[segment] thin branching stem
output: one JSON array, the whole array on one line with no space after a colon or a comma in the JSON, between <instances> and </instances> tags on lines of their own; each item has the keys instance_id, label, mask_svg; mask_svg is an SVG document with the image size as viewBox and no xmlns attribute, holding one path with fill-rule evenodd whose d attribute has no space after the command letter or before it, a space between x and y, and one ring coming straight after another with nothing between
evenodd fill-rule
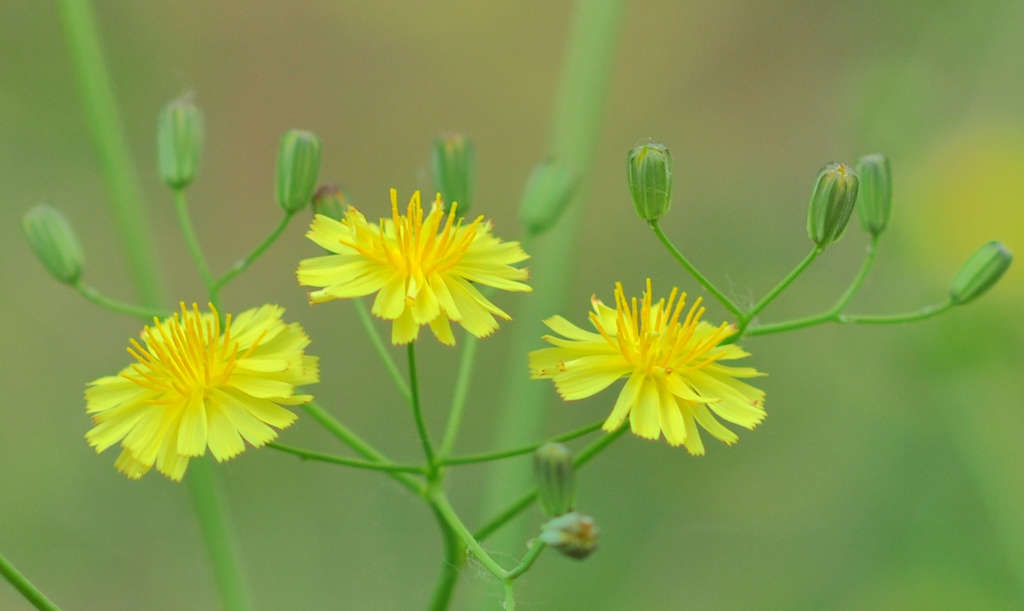
<instances>
[{"instance_id":1,"label":"thin branching stem","mask_svg":"<svg viewBox=\"0 0 1024 611\"><path fill-rule=\"evenodd\" d=\"M234 278L243 272L277 240L287 227L294 215L294 212L286 212L274 230L256 247L245 257L236 262L229 270L218 279L213 282L213 285L218 291Z\"/></svg>"},{"instance_id":2,"label":"thin branching stem","mask_svg":"<svg viewBox=\"0 0 1024 611\"><path fill-rule=\"evenodd\" d=\"M498 452L443 458L439 459L439 464L444 466L469 464L486 462L528 454L533 452L546 443L568 441L588 434L600 429L603 424L603 419L584 427L538 442L514 449Z\"/></svg>"},{"instance_id":3,"label":"thin branching stem","mask_svg":"<svg viewBox=\"0 0 1024 611\"><path fill-rule=\"evenodd\" d=\"M425 467L418 465L397 464L386 462L368 461L349 458L308 450L274 442L270 442L265 447L294 455L304 460L310 460L331 463L361 469L422 474L426 473Z\"/></svg>"}]
</instances>

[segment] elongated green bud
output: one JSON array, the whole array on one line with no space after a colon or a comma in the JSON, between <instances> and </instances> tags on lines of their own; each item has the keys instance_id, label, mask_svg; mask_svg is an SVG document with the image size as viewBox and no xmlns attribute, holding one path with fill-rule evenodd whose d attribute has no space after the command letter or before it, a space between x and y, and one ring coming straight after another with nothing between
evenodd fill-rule
<instances>
[{"instance_id":1,"label":"elongated green bud","mask_svg":"<svg viewBox=\"0 0 1024 611\"><path fill-rule=\"evenodd\" d=\"M661 143L649 143L636 146L628 153L628 182L632 200L636 211L640 218L650 221L657 220L667 213L671 205L672 197L672 157L670 151Z\"/></svg>"},{"instance_id":2,"label":"elongated green bud","mask_svg":"<svg viewBox=\"0 0 1024 611\"><path fill-rule=\"evenodd\" d=\"M529 177L520 206L520 218L527 232L535 236L541 234L553 226L572 199L579 182L578 175L571 165L555 160L539 163Z\"/></svg>"},{"instance_id":3,"label":"elongated green bud","mask_svg":"<svg viewBox=\"0 0 1024 611\"><path fill-rule=\"evenodd\" d=\"M277 173L276 192L279 205L287 212L294 213L306 206L310 201L316 187L321 160L321 140L311 132L300 130L292 130L285 133L280 144L277 165Z\"/></svg>"},{"instance_id":4,"label":"elongated green bud","mask_svg":"<svg viewBox=\"0 0 1024 611\"><path fill-rule=\"evenodd\" d=\"M581 560L597 550L599 539L599 531L591 517L582 515L574 512L557 517L544 524L539 539L564 555Z\"/></svg>"},{"instance_id":5,"label":"elongated green bud","mask_svg":"<svg viewBox=\"0 0 1024 611\"><path fill-rule=\"evenodd\" d=\"M476 174L475 146L464 134L441 134L433 140L431 152L431 167L434 184L442 199L449 208L453 203L457 203L457 213L464 216L472 205Z\"/></svg>"},{"instance_id":6,"label":"elongated green bud","mask_svg":"<svg viewBox=\"0 0 1024 611\"><path fill-rule=\"evenodd\" d=\"M856 205L861 223L865 230L873 235L877 236L885 230L890 215L892 195L891 170L888 158L882 154L871 154L860 158L855 166L859 184Z\"/></svg>"},{"instance_id":7,"label":"elongated green bud","mask_svg":"<svg viewBox=\"0 0 1024 611\"><path fill-rule=\"evenodd\" d=\"M312 202L313 213L323 215L336 220L340 221L345 217L345 212L349 206L348 198L342 189L338 185L330 184L326 184L320 186L313 195Z\"/></svg>"},{"instance_id":8,"label":"elongated green bud","mask_svg":"<svg viewBox=\"0 0 1024 611\"><path fill-rule=\"evenodd\" d=\"M185 95L169 103L161 112L158 118L157 133L158 165L162 180L173 189L182 189L194 182L203 147L205 132L203 112L193 103L191 95Z\"/></svg>"},{"instance_id":9,"label":"elongated green bud","mask_svg":"<svg viewBox=\"0 0 1024 611\"><path fill-rule=\"evenodd\" d=\"M997 283L1011 265L1013 256L1003 244L997 241L993 241L984 245L971 255L952 280L949 291L952 301L958 305L963 305L981 296Z\"/></svg>"},{"instance_id":10,"label":"elongated green bud","mask_svg":"<svg viewBox=\"0 0 1024 611\"><path fill-rule=\"evenodd\" d=\"M22 228L31 248L50 274L59 281L68 284L74 284L80 278L83 267L83 255L80 245L70 224L62 214L53 206L47 203L41 203L28 210L22 218Z\"/></svg>"},{"instance_id":11,"label":"elongated green bud","mask_svg":"<svg viewBox=\"0 0 1024 611\"><path fill-rule=\"evenodd\" d=\"M821 170L817 177L810 201L808 217L808 233L810 238L822 248L840 239L846 227L856 202L858 187L858 178L856 173L849 165L832 163Z\"/></svg>"},{"instance_id":12,"label":"elongated green bud","mask_svg":"<svg viewBox=\"0 0 1024 611\"><path fill-rule=\"evenodd\" d=\"M550 517L560 516L573 510L576 496L576 480L572 454L566 446L558 443L548 443L536 450L534 457L534 470L538 491L538 502L543 512Z\"/></svg>"}]
</instances>

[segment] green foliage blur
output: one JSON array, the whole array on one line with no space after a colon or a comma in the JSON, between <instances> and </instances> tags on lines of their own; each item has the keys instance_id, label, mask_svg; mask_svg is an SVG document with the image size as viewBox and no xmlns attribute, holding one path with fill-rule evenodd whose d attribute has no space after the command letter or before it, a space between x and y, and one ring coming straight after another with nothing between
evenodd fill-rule
<instances>
[{"instance_id":1,"label":"green foliage blur","mask_svg":"<svg viewBox=\"0 0 1024 611\"><path fill-rule=\"evenodd\" d=\"M765 372L768 419L731 449L712 442L704 458L628 435L579 474L579 504L602 528L601 550L581 564L547 553L516 587L523 609L577 610L773 609L1018 609L1024 607L1024 275L1013 267L998 286L974 303L918 325L870 328L828 326L746 340L750 364ZM943 299L949 279L972 251L991 238L1024 253L1024 4L1017 0L886 0L759 2L753 0L637 1L628 6L587 213L570 301L560 313L582 325L591 293L609 301L616 280L636 295L649 275L657 287L702 292L661 247L630 205L624 162L627 150L648 137L667 144L675 157L674 207L660 224L697 267L744 306L769 290L809 250L804 217L815 173L825 164L883 151L893 162L894 206L875 269L850 312L897 313ZM529 172L545 153L571 2L232 2L96 0L97 11L170 292L177 300L203 300L203 290L176 227L170 193L159 182L155 141L158 110L189 90L206 115L206 149L190 198L193 219L215 273L225 270L276 226L275 159L280 135L292 127L314 131L323 141L322 181L339 183L369 217L388 214L388 189L431 191L428 147L437 132L462 131L475 140L479 179L473 211L495 219L497 236L520 236L516 207ZM133 299L53 3L0 2L0 466L0 550L65 610L214 610L217 597L186 489L152 473L134 483L114 471L115 449L97 457L85 442L84 383L127 365L125 346L140 324L97 308L48 276L20 234L19 217L40 200L55 203L75 226L85 252L84 279L116 298ZM251 449L218 469L226 481L258 609L424 609L441 563L441 541L426 507L382 476ZM319 253L304 237L304 217L223 294L229 312L276 301L305 326L321 359L323 382L311 390L327 407L402 463L420 459L414 427L347 302L310 307L293 274L299 259ZM856 221L788 292L759 316L766 323L814 313L829 307L858 269L868 238ZM483 343L460 451L493 449L495 412L512 321ZM458 352L425 340L422 379L428 423L440 431ZM549 430L554 434L592 421L609 412L614 392L566 405L550 392ZM501 586L470 562L456 595L456 609L499 608ZM472 524L481 520L479 490L491 467L474 465L450 476L453 501ZM280 437L286 443L341 453L335 441L304 417ZM0 609L29 609L13 589L0 582ZM514 313L524 296L501 294L496 303ZM712 302L707 320L724 319L725 311ZM544 519L535 507L524 518L539 527Z\"/></svg>"}]
</instances>

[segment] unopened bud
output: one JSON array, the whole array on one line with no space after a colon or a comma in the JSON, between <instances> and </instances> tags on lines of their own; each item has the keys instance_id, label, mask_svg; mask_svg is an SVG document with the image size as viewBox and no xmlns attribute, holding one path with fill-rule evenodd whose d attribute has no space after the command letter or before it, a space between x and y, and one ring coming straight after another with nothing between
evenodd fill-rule
<instances>
[{"instance_id":1,"label":"unopened bud","mask_svg":"<svg viewBox=\"0 0 1024 611\"><path fill-rule=\"evenodd\" d=\"M840 239L846 227L856 202L858 187L857 173L849 166L844 164L831 163L818 173L810 201L808 217L808 235L819 247L824 247Z\"/></svg>"},{"instance_id":2,"label":"unopened bud","mask_svg":"<svg viewBox=\"0 0 1024 611\"><path fill-rule=\"evenodd\" d=\"M288 213L294 213L306 206L309 202L316 188L321 160L321 140L311 132L299 130L291 130L284 134L280 144L277 163L277 171L276 192L279 205Z\"/></svg>"},{"instance_id":3,"label":"unopened bud","mask_svg":"<svg viewBox=\"0 0 1024 611\"><path fill-rule=\"evenodd\" d=\"M204 142L205 131L202 111L193 103L191 95L185 95L169 103L161 112L158 118L157 133L158 165L162 180L173 189L182 189L191 184L195 178Z\"/></svg>"},{"instance_id":4,"label":"unopened bud","mask_svg":"<svg viewBox=\"0 0 1024 611\"><path fill-rule=\"evenodd\" d=\"M433 140L431 152L431 166L433 182L442 199L449 208L457 202L457 213L464 216L473 203L473 193L475 184L476 168L475 148L471 140L462 134L441 134Z\"/></svg>"},{"instance_id":5,"label":"unopened bud","mask_svg":"<svg viewBox=\"0 0 1024 611\"><path fill-rule=\"evenodd\" d=\"M672 195L672 157L670 151L661 143L649 143L636 146L628 153L628 182L632 200L636 211L640 218L654 222L667 213L671 205Z\"/></svg>"},{"instance_id":6,"label":"unopened bud","mask_svg":"<svg viewBox=\"0 0 1024 611\"><path fill-rule=\"evenodd\" d=\"M78 281L83 269L83 257L82 250L71 226L64 216L53 205L42 203L33 207L23 216L22 223L23 231L31 248L50 274L62 283L73 284Z\"/></svg>"},{"instance_id":7,"label":"unopened bud","mask_svg":"<svg viewBox=\"0 0 1024 611\"><path fill-rule=\"evenodd\" d=\"M886 227L890 214L892 195L891 170L888 158L882 154L872 154L860 158L855 166L859 184L856 204L862 225L866 231L876 236L882 233Z\"/></svg>"},{"instance_id":8,"label":"unopened bud","mask_svg":"<svg viewBox=\"0 0 1024 611\"><path fill-rule=\"evenodd\" d=\"M554 225L571 200L578 185L578 175L570 165L556 160L550 160L537 165L529 177L520 206L520 218L528 234L539 235Z\"/></svg>"},{"instance_id":9,"label":"unopened bud","mask_svg":"<svg viewBox=\"0 0 1024 611\"><path fill-rule=\"evenodd\" d=\"M1011 265L1013 257L1003 244L997 241L993 241L984 245L972 254L955 276L951 283L949 291L952 301L958 305L965 304L979 297L997 283Z\"/></svg>"},{"instance_id":10,"label":"unopened bud","mask_svg":"<svg viewBox=\"0 0 1024 611\"><path fill-rule=\"evenodd\" d=\"M542 531L538 538L545 543L564 555L577 559L582 559L588 556L598 548L599 532L592 518L573 512L553 519L542 526Z\"/></svg>"},{"instance_id":11,"label":"unopened bud","mask_svg":"<svg viewBox=\"0 0 1024 611\"><path fill-rule=\"evenodd\" d=\"M558 443L548 443L536 450L534 457L534 471L538 489L538 502L543 512L550 517L560 516L573 510L576 496L576 480L572 454L566 446Z\"/></svg>"},{"instance_id":12,"label":"unopened bud","mask_svg":"<svg viewBox=\"0 0 1024 611\"><path fill-rule=\"evenodd\" d=\"M331 184L326 184L320 186L313 195L312 202L312 206L314 214L324 215L335 220L341 221L344 218L345 212L349 205L348 198L344 192L339 186Z\"/></svg>"}]
</instances>

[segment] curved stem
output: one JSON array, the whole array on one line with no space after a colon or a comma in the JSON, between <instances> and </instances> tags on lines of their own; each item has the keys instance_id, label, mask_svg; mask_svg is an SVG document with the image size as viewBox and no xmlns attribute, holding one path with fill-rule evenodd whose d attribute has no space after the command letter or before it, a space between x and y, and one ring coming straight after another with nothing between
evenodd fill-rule
<instances>
[{"instance_id":1,"label":"curved stem","mask_svg":"<svg viewBox=\"0 0 1024 611\"><path fill-rule=\"evenodd\" d=\"M950 300L924 307L921 309L913 312L888 315L840 315L838 322L846 324L894 324L919 321L936 316L945 312L954 307L956 305Z\"/></svg>"},{"instance_id":2,"label":"curved stem","mask_svg":"<svg viewBox=\"0 0 1024 611\"><path fill-rule=\"evenodd\" d=\"M213 282L213 286L218 290L244 271L277 240L289 224L294 214L293 212L286 212L284 216L274 230L252 251L245 257L234 264L231 269L218 279Z\"/></svg>"},{"instance_id":3,"label":"curved stem","mask_svg":"<svg viewBox=\"0 0 1024 611\"><path fill-rule=\"evenodd\" d=\"M220 309L218 289L210 271L191 222L184 191L184 189L173 189L175 209L179 224L189 252L195 263L209 295L210 300L216 308Z\"/></svg>"},{"instance_id":4,"label":"curved stem","mask_svg":"<svg viewBox=\"0 0 1024 611\"><path fill-rule=\"evenodd\" d=\"M865 259L857 275L844 293L830 310L831 313L838 314L846 307L856 294L867 277L873 265L875 259L879 237L877 234L873 234L870 241Z\"/></svg>"},{"instance_id":5,"label":"curved stem","mask_svg":"<svg viewBox=\"0 0 1024 611\"><path fill-rule=\"evenodd\" d=\"M361 322L382 362L395 383L406 402L411 404L412 398L407 384L390 353L386 344L375 326L370 313L361 299L352 299Z\"/></svg>"},{"instance_id":6,"label":"curved stem","mask_svg":"<svg viewBox=\"0 0 1024 611\"><path fill-rule=\"evenodd\" d=\"M475 363L475 359L479 340L473 335L467 333L464 342L454 392L444 435L438 453L441 462L445 463L445 457L451 453L457 438L465 408Z\"/></svg>"},{"instance_id":7,"label":"curved stem","mask_svg":"<svg viewBox=\"0 0 1024 611\"><path fill-rule=\"evenodd\" d=\"M748 311L743 318L740 330L741 333L753 318L766 307L794 281L817 257L824 249L816 245L801 262L791 271L767 294Z\"/></svg>"},{"instance_id":8,"label":"curved stem","mask_svg":"<svg viewBox=\"0 0 1024 611\"><path fill-rule=\"evenodd\" d=\"M366 461L327 454L303 449L274 442L266 443L266 447L297 456L304 460L312 460L363 469L382 471L400 472L421 474L425 474L426 470L420 465L405 465L386 462Z\"/></svg>"},{"instance_id":9,"label":"curved stem","mask_svg":"<svg viewBox=\"0 0 1024 611\"><path fill-rule=\"evenodd\" d=\"M386 464L391 462L385 455L378 451L349 429L320 406L317 402L313 401L302 405L303 409L329 432L360 455L369 460ZM420 496L426 496L426 487L420 482L406 474L395 472L388 472L388 475L408 489Z\"/></svg>"},{"instance_id":10,"label":"curved stem","mask_svg":"<svg viewBox=\"0 0 1024 611\"><path fill-rule=\"evenodd\" d=\"M407 346L409 380L409 384L411 400L411 405L417 430L428 464L430 464L432 469L436 468L435 461L435 454L422 413L418 385L415 350L415 342L410 342Z\"/></svg>"},{"instance_id":11,"label":"curved stem","mask_svg":"<svg viewBox=\"0 0 1024 611\"><path fill-rule=\"evenodd\" d=\"M140 318L146 321L150 321L154 318L162 319L169 316L169 312L143 306L139 306L110 298L103 295L92 287L84 285L80 280L73 285L75 290L86 299L99 306L117 313Z\"/></svg>"},{"instance_id":12,"label":"curved stem","mask_svg":"<svg viewBox=\"0 0 1024 611\"><path fill-rule=\"evenodd\" d=\"M29 602L37 609L41 611L59 611L61 610L34 585L11 563L0 553L0 574Z\"/></svg>"},{"instance_id":13,"label":"curved stem","mask_svg":"<svg viewBox=\"0 0 1024 611\"><path fill-rule=\"evenodd\" d=\"M508 578L514 580L531 568L533 564L546 547L544 542L535 539L531 544L527 553L516 567L507 572Z\"/></svg>"},{"instance_id":14,"label":"curved stem","mask_svg":"<svg viewBox=\"0 0 1024 611\"><path fill-rule=\"evenodd\" d=\"M661 229L657 220L648 222L651 228L662 243L679 263L707 290L725 307L738 319L742 321L745 315L741 309L728 297L716 287L696 269L674 245Z\"/></svg>"},{"instance_id":15,"label":"curved stem","mask_svg":"<svg viewBox=\"0 0 1024 611\"><path fill-rule=\"evenodd\" d=\"M432 510L436 518L444 540L445 548L445 554L441 573L439 577L428 610L433 611L446 611L449 607L460 572L466 561L466 548L448 525L444 517L431 505Z\"/></svg>"},{"instance_id":16,"label":"curved stem","mask_svg":"<svg viewBox=\"0 0 1024 611\"><path fill-rule=\"evenodd\" d=\"M492 461L532 453L540 447L548 443L567 441L580 437L600 429L604 422L603 419L576 430L553 437L549 439L518 448L499 452L452 457L448 458L440 457L439 464L443 466L468 464Z\"/></svg>"},{"instance_id":17,"label":"curved stem","mask_svg":"<svg viewBox=\"0 0 1024 611\"><path fill-rule=\"evenodd\" d=\"M481 564L496 577L504 580L508 578L508 574L483 548L479 542L468 529L451 506L445 494L440 490L429 495L428 500L439 516L443 518L449 527L473 555L477 557Z\"/></svg>"}]
</instances>

